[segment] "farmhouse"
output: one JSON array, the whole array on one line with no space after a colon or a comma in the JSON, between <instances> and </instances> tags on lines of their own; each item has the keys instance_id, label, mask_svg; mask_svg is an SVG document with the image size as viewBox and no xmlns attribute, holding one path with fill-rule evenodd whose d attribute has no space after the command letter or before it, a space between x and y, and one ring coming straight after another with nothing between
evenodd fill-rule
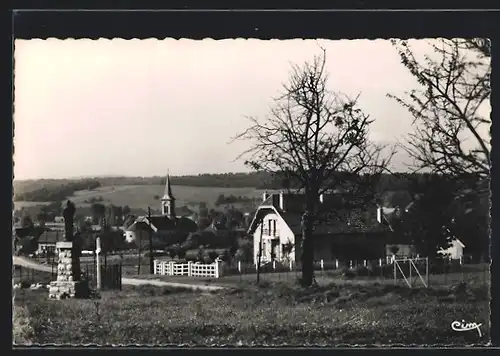
<instances>
[{"instance_id":1,"label":"farmhouse","mask_svg":"<svg viewBox=\"0 0 500 356\"><path fill-rule=\"evenodd\" d=\"M177 216L175 206L175 197L173 196L169 177L167 174L164 196L161 199L161 215L143 216L138 217L124 232L126 240L129 243L140 240L145 240L149 237L149 233L153 234L154 240L164 240L164 238L183 239L190 233L198 230L198 226L192 219L185 217Z\"/></svg>"},{"instance_id":2,"label":"farmhouse","mask_svg":"<svg viewBox=\"0 0 500 356\"><path fill-rule=\"evenodd\" d=\"M261 262L268 262L273 260L298 262L300 258L300 248L302 236L301 221L304 208L304 196L300 194L294 194L281 192L277 194L263 194L263 201L257 210L247 232L253 235L254 249L254 263L258 263L259 245L262 247ZM384 242L389 231L386 225L378 223L375 212L343 209L339 209L336 213L337 218L317 225L314 229L314 259L330 261L336 259L342 260L351 259L375 259L384 256ZM337 195L321 195L320 200L320 205L326 204L329 200L337 199Z\"/></svg>"}]
</instances>

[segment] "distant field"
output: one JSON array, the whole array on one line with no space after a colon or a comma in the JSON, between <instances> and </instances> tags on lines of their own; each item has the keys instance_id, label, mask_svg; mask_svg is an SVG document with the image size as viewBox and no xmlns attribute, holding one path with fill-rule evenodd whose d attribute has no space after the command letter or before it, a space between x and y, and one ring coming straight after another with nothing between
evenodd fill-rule
<instances>
[{"instance_id":1,"label":"distant field","mask_svg":"<svg viewBox=\"0 0 500 356\"><path fill-rule=\"evenodd\" d=\"M121 185L119 186L106 186L90 191L86 190L76 192L74 196L68 197L79 207L88 207L91 203L86 203L89 199L102 197L104 204L112 204L120 206L129 205L131 208L147 210L148 206L156 209L160 207L160 202L154 199L155 195L163 196L164 190L164 186L160 185ZM210 187L172 186L172 190L176 200L177 206L187 206L201 202L206 202L208 207L213 207L216 200L219 194L252 197L262 197L263 190L252 188L232 188ZM15 208L40 206L45 203L25 202L15 202ZM234 206L243 205L239 203Z\"/></svg>"},{"instance_id":2,"label":"distant field","mask_svg":"<svg viewBox=\"0 0 500 356\"><path fill-rule=\"evenodd\" d=\"M21 209L22 208L34 208L38 207L39 208L43 206L43 205L47 205L50 203L46 202L41 202L21 201L15 201L14 204L14 209L17 210Z\"/></svg>"}]
</instances>

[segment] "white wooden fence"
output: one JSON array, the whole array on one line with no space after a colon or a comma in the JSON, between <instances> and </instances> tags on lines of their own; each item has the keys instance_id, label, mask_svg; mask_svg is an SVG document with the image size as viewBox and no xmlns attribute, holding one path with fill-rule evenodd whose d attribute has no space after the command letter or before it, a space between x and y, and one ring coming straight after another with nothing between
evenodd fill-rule
<instances>
[{"instance_id":1,"label":"white wooden fence","mask_svg":"<svg viewBox=\"0 0 500 356\"><path fill-rule=\"evenodd\" d=\"M154 273L159 275L180 276L205 277L208 278L217 278L221 277L223 273L222 262L218 261L210 264L202 264L197 262L195 263L190 261L183 264L172 261L166 261L154 260Z\"/></svg>"}]
</instances>

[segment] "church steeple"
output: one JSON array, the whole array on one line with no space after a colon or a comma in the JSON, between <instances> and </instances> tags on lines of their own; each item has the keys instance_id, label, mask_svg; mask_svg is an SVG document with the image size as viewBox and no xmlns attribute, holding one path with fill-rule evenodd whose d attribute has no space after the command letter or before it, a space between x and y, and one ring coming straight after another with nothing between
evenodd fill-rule
<instances>
[{"instance_id":1,"label":"church steeple","mask_svg":"<svg viewBox=\"0 0 500 356\"><path fill-rule=\"evenodd\" d=\"M175 199L172 193L170 181L169 174L167 174L164 195L161 200L162 208L162 214L167 216L171 218L175 218L176 217L175 210Z\"/></svg>"}]
</instances>

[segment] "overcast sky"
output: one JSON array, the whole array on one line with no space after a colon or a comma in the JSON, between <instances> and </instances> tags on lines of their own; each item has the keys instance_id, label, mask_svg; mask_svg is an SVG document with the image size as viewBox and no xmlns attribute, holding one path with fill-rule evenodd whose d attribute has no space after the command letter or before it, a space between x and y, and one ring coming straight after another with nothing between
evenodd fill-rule
<instances>
[{"instance_id":1,"label":"overcast sky","mask_svg":"<svg viewBox=\"0 0 500 356\"><path fill-rule=\"evenodd\" d=\"M248 171L241 161L232 161L249 144L245 142L228 143L233 136L248 126L247 116L264 117L287 77L291 63L301 64L321 52L318 43L327 50L327 64L331 89L353 95L360 93L359 104L375 121L371 128L372 139L384 142L394 142L410 131L411 115L385 95L389 92L398 95L416 86L415 81L401 63L395 50L387 40L328 41L302 40L170 40L50 40L15 40L15 179L54 178L100 175L126 175L141 176L164 175L169 170L171 175ZM393 160L397 168L404 168L401 162L407 159L404 154ZM426 45L422 40L414 43L423 51Z\"/></svg>"}]
</instances>

